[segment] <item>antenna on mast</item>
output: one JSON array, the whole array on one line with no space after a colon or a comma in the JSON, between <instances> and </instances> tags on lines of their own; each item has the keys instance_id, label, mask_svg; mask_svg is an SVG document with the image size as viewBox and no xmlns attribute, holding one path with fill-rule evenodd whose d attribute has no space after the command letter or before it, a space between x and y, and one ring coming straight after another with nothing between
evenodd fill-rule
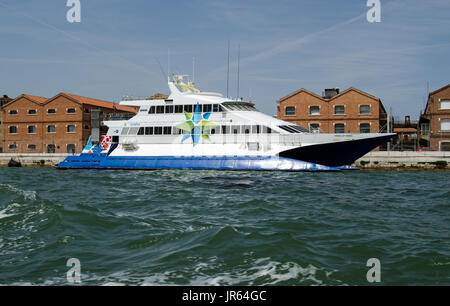
<instances>
[{"instance_id":1,"label":"antenna on mast","mask_svg":"<svg viewBox=\"0 0 450 306\"><path fill-rule=\"evenodd\" d=\"M192 72L192 83L195 84L195 57L193 57Z\"/></svg>"},{"instance_id":2,"label":"antenna on mast","mask_svg":"<svg viewBox=\"0 0 450 306\"><path fill-rule=\"evenodd\" d=\"M230 53L230 42L228 39L228 55L227 72L227 97L229 97L229 69Z\"/></svg>"},{"instance_id":3,"label":"antenna on mast","mask_svg":"<svg viewBox=\"0 0 450 306\"><path fill-rule=\"evenodd\" d=\"M168 80L170 83L170 48L168 48Z\"/></svg>"},{"instance_id":4,"label":"antenna on mast","mask_svg":"<svg viewBox=\"0 0 450 306\"><path fill-rule=\"evenodd\" d=\"M238 46L238 63L237 80L237 95L236 99L239 100L239 93L240 77L239 79L240 75L240 43Z\"/></svg>"}]
</instances>

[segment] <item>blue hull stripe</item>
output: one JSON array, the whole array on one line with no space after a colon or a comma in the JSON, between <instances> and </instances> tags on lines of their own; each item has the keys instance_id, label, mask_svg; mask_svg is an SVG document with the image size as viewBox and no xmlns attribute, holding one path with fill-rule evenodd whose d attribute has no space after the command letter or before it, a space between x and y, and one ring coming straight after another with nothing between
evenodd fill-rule
<instances>
[{"instance_id":1,"label":"blue hull stripe","mask_svg":"<svg viewBox=\"0 0 450 306\"><path fill-rule=\"evenodd\" d=\"M304 171L339 171L338 168L329 167L308 162L275 156L200 156L196 157L190 156L180 156L176 157L170 156L108 156L105 154L82 154L78 156L70 156L56 166L60 169L79 168L106 169L199 169L222 170L265 170Z\"/></svg>"}]
</instances>

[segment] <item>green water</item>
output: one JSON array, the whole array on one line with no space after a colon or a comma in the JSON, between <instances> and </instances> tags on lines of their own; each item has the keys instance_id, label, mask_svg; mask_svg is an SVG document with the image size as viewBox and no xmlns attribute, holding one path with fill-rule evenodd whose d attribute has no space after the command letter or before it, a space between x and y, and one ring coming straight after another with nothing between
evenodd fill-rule
<instances>
[{"instance_id":1,"label":"green water","mask_svg":"<svg viewBox=\"0 0 450 306\"><path fill-rule=\"evenodd\" d=\"M68 258L78 258L81 263L81 280L84 285L120 284L137 285L369 285L365 275L370 268L365 266L369 258L379 258L381 265L381 285L450 285L450 193L449 172L363 171L335 173L186 171L133 171L59 170L34 168L0 168L0 284L28 284L67 285Z\"/></svg>"}]
</instances>

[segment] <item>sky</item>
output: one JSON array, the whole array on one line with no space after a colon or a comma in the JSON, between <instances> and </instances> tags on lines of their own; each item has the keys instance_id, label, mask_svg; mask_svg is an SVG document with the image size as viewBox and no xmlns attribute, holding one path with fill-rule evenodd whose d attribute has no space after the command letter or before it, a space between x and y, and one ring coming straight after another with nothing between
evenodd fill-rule
<instances>
[{"instance_id":1,"label":"sky","mask_svg":"<svg viewBox=\"0 0 450 306\"><path fill-rule=\"evenodd\" d=\"M450 83L450 0L381 0L381 22L370 23L367 19L367 0L237 0L179 0L165 1L137 0L81 0L81 22L67 22L67 0L0 0L0 93L14 97L23 93L48 97L64 92L117 102L125 95L149 96L159 92L168 94L167 80L168 54L170 49L170 73L191 74L195 65L195 81L198 89L226 94L228 46L230 41L230 63L229 96L237 98L237 60L240 47L240 97L252 100L261 111L275 116L277 100L301 88L321 94L325 88L357 88L380 98L388 111L391 107L394 116L418 118L425 105L428 90L433 91Z\"/></svg>"}]
</instances>

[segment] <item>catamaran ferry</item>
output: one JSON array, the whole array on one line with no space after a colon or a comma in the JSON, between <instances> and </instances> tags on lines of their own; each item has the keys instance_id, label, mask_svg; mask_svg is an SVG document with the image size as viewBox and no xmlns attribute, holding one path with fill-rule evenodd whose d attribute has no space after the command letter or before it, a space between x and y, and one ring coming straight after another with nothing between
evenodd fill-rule
<instances>
[{"instance_id":1,"label":"catamaran ferry","mask_svg":"<svg viewBox=\"0 0 450 306\"><path fill-rule=\"evenodd\" d=\"M127 120L111 120L102 122L108 129L105 135L92 135L80 156L69 156L56 167L61 169L76 168L121 169L204 169L227 170L276 170L299 171L334 171L351 168L350 165L357 159L378 146L388 141L394 134L325 134L313 133L301 127L265 114L257 110L252 102L240 100L230 99L218 93L200 91L193 86L192 82L185 80L185 76L174 76L169 81L170 96L166 99L156 100L123 100L120 104L139 108L137 115Z\"/></svg>"}]
</instances>

